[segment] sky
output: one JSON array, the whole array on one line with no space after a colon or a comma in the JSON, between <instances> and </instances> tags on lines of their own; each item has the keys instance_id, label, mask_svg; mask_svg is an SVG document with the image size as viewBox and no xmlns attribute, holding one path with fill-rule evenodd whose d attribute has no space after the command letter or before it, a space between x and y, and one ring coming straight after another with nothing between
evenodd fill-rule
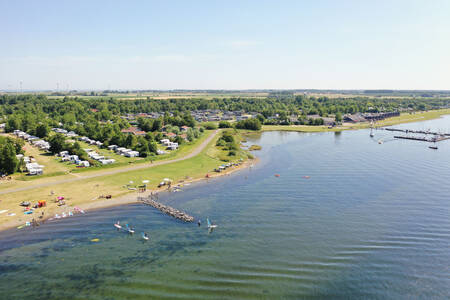
<instances>
[{"instance_id":1,"label":"sky","mask_svg":"<svg viewBox=\"0 0 450 300\"><path fill-rule=\"evenodd\" d=\"M0 0L0 90L18 89L29 90L178 89L450 89L450 0L333 1L317 0L313 1L262 1L217 1L213 0L197 1L100 1L46 1Z\"/></svg>"}]
</instances>

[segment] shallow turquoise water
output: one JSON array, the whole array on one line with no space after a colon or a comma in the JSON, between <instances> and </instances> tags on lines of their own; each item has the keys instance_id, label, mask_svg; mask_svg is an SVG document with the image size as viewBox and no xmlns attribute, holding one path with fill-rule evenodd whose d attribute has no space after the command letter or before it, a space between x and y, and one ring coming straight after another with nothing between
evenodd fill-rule
<instances>
[{"instance_id":1,"label":"shallow turquoise water","mask_svg":"<svg viewBox=\"0 0 450 300\"><path fill-rule=\"evenodd\" d=\"M261 161L252 168L229 176L190 186L182 192L163 196L160 200L204 220L208 216L220 226L209 234L205 227L176 221L149 207L137 204L101 210L56 222L50 222L38 229L14 230L0 233L0 299L149 299L153 298L224 299L291 299L312 298L343 299L448 299L450 295L450 203L450 141L441 142L437 151L427 149L428 145L420 142L395 140L390 132L376 131L373 140L366 129L352 132L310 134L278 132L265 133L249 142L264 146L257 154ZM112 224L118 220L132 223L137 230L150 232L152 241L145 242L114 230ZM450 132L450 116L438 120L403 125L398 127L423 129L436 128ZM99 238L101 242L91 243L91 238Z\"/></svg>"}]
</instances>

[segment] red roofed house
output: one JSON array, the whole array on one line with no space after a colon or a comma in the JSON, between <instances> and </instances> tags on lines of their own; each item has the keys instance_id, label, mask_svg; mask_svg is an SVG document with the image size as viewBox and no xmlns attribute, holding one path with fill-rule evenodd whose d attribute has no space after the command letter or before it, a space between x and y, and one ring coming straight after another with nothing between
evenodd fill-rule
<instances>
[{"instance_id":1,"label":"red roofed house","mask_svg":"<svg viewBox=\"0 0 450 300\"><path fill-rule=\"evenodd\" d=\"M128 127L130 128L122 129L121 132L124 133L133 133L141 131L139 128L135 127Z\"/></svg>"},{"instance_id":2,"label":"red roofed house","mask_svg":"<svg viewBox=\"0 0 450 300\"><path fill-rule=\"evenodd\" d=\"M167 137L172 138L176 137L176 135L177 134L173 133L170 132L166 134Z\"/></svg>"},{"instance_id":3,"label":"red roofed house","mask_svg":"<svg viewBox=\"0 0 450 300\"><path fill-rule=\"evenodd\" d=\"M145 136L146 134L146 132L144 131L137 131L133 132L134 135L139 136Z\"/></svg>"}]
</instances>

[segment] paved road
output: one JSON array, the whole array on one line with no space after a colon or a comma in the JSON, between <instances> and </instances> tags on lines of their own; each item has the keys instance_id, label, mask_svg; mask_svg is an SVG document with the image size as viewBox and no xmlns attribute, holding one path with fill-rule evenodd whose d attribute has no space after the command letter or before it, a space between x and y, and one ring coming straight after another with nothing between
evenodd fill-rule
<instances>
[{"instance_id":1,"label":"paved road","mask_svg":"<svg viewBox=\"0 0 450 300\"><path fill-rule=\"evenodd\" d=\"M212 134L196 148L190 153L185 156L175 159L164 161L155 162L151 164L147 163L138 164L123 168L114 169L93 174L84 175L73 173L78 177L65 179L56 180L44 183L27 186L23 187L4 190L0 191L0 195L5 194L23 191L39 188L46 187L59 184L75 182L81 180L122 173L137 170L144 169L176 162L185 160L193 157L197 155L204 150L210 141L215 137L219 130L217 130Z\"/></svg>"}]
</instances>

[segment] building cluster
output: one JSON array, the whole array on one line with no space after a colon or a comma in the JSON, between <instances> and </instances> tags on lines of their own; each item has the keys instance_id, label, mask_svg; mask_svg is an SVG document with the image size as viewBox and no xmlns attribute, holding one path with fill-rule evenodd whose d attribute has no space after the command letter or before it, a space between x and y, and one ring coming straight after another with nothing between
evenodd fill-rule
<instances>
[{"instance_id":1,"label":"building cluster","mask_svg":"<svg viewBox=\"0 0 450 300\"><path fill-rule=\"evenodd\" d=\"M90 165L89 161L83 160L82 160L76 155L70 155L68 151L61 151L57 156L61 157L61 161L66 162L71 162L78 166L79 167L89 167Z\"/></svg>"},{"instance_id":2,"label":"building cluster","mask_svg":"<svg viewBox=\"0 0 450 300\"><path fill-rule=\"evenodd\" d=\"M46 151L50 149L50 144L46 141L43 140L38 137L30 135L25 132L18 130L14 130L13 134L20 138L21 138L29 142L34 146L40 149L40 150L44 150Z\"/></svg>"},{"instance_id":3,"label":"building cluster","mask_svg":"<svg viewBox=\"0 0 450 300\"><path fill-rule=\"evenodd\" d=\"M234 111L226 111L215 109L209 109L205 110L195 110L190 112L193 118L198 122L205 122L226 121L230 121L234 120L238 121L256 117L257 113L256 112ZM127 120L131 123L137 123L134 121L141 117L146 118L156 119L164 116L165 113L161 112L153 112L149 113L137 113L135 114L129 113L121 117ZM171 116L173 116L172 112L167 113Z\"/></svg>"},{"instance_id":4,"label":"building cluster","mask_svg":"<svg viewBox=\"0 0 450 300\"><path fill-rule=\"evenodd\" d=\"M78 136L78 134L77 134L73 131L68 131L64 129L60 128L52 128L52 131L56 132L54 133L59 133L65 135L66 137L73 138Z\"/></svg>"},{"instance_id":5,"label":"building cluster","mask_svg":"<svg viewBox=\"0 0 450 300\"><path fill-rule=\"evenodd\" d=\"M121 155L127 157L139 157L139 152L134 150L123 147L120 147L116 145L111 145L107 147L109 148L108 149L115 152L116 154Z\"/></svg>"},{"instance_id":6,"label":"building cluster","mask_svg":"<svg viewBox=\"0 0 450 300\"><path fill-rule=\"evenodd\" d=\"M174 150L178 149L178 143L174 142L172 142L168 139L163 139L159 142L166 147L166 149L170 150Z\"/></svg>"},{"instance_id":7,"label":"building cluster","mask_svg":"<svg viewBox=\"0 0 450 300\"><path fill-rule=\"evenodd\" d=\"M103 165L111 164L115 162L115 160L110 158L106 158L106 157L91 149L84 149L85 153L86 151L87 153L90 158L99 162Z\"/></svg>"},{"instance_id":8,"label":"building cluster","mask_svg":"<svg viewBox=\"0 0 450 300\"><path fill-rule=\"evenodd\" d=\"M134 113L129 113L123 116L122 117L122 118L127 120L131 123L133 123L132 121L136 120L141 117L141 118L145 118L156 119L164 116L164 113L156 112L153 112L149 113L140 113L132 114ZM173 116L172 112L168 114L171 116Z\"/></svg>"},{"instance_id":9,"label":"building cluster","mask_svg":"<svg viewBox=\"0 0 450 300\"><path fill-rule=\"evenodd\" d=\"M344 115L343 120L345 122L357 123L361 122L374 121L384 120L384 119L392 117L400 116L400 112L396 111L397 112L392 112L372 113L364 113L348 114Z\"/></svg>"},{"instance_id":10,"label":"building cluster","mask_svg":"<svg viewBox=\"0 0 450 300\"><path fill-rule=\"evenodd\" d=\"M64 129L60 128L52 128L52 131L65 135L67 137L72 138L76 138L80 141L82 141L88 144L97 146L101 147L103 144L102 142L91 139L85 136L81 136L81 137L76 133L73 131L68 131Z\"/></svg>"},{"instance_id":11,"label":"building cluster","mask_svg":"<svg viewBox=\"0 0 450 300\"><path fill-rule=\"evenodd\" d=\"M234 120L239 121L256 117L258 113L254 112L250 112L248 113L244 111L227 111L208 109L210 110L196 110L191 112L191 114L197 122L221 121L230 121Z\"/></svg>"},{"instance_id":12,"label":"building cluster","mask_svg":"<svg viewBox=\"0 0 450 300\"><path fill-rule=\"evenodd\" d=\"M88 144L97 146L101 147L103 144L102 142L94 140L84 136L78 138L79 141L82 141Z\"/></svg>"},{"instance_id":13,"label":"building cluster","mask_svg":"<svg viewBox=\"0 0 450 300\"><path fill-rule=\"evenodd\" d=\"M132 134L138 136L145 136L146 134L146 132L137 127L131 126L133 127L131 127L124 129L121 130L122 133Z\"/></svg>"},{"instance_id":14,"label":"building cluster","mask_svg":"<svg viewBox=\"0 0 450 300\"><path fill-rule=\"evenodd\" d=\"M33 157L24 156L23 154L18 154L16 155L17 159L22 160L25 164L26 169L28 173L28 175L42 175L44 166L43 165L39 165Z\"/></svg>"}]
</instances>

